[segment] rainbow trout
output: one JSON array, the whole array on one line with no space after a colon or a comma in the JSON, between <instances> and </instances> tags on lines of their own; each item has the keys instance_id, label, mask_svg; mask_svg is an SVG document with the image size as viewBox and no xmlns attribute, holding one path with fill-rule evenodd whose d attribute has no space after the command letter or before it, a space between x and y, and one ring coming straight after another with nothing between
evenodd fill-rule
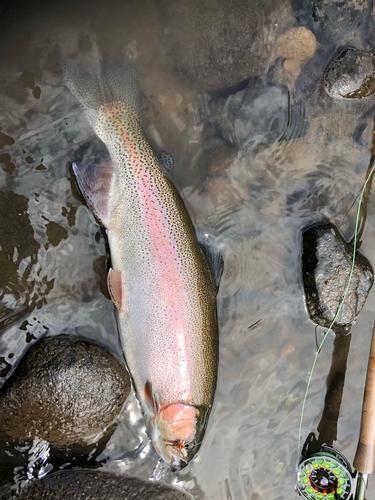
<instances>
[{"instance_id":1,"label":"rainbow trout","mask_svg":"<svg viewBox=\"0 0 375 500\"><path fill-rule=\"evenodd\" d=\"M126 360L146 422L148 432L158 454L174 469L184 467L196 454L203 438L216 386L218 358L218 340L216 306L217 287L221 269L221 259L199 243L184 204L167 171L148 143L142 130L136 69L132 63L101 62L93 60L86 66L70 61L65 64L64 72L68 86L80 103L95 132L107 147L112 164L73 167L80 188L93 214L106 227L112 263L108 276L108 289L117 308L121 339Z\"/></svg>"}]
</instances>

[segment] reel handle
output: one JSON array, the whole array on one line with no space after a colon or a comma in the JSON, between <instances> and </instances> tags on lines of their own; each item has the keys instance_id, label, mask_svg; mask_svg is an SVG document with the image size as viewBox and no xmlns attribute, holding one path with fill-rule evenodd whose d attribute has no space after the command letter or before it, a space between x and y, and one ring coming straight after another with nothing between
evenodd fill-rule
<instances>
[{"instance_id":1,"label":"reel handle","mask_svg":"<svg viewBox=\"0 0 375 500\"><path fill-rule=\"evenodd\" d=\"M374 324L371 343L364 396L362 411L360 434L356 453L353 464L356 470L364 474L371 474L374 469L375 427L375 324Z\"/></svg>"}]
</instances>

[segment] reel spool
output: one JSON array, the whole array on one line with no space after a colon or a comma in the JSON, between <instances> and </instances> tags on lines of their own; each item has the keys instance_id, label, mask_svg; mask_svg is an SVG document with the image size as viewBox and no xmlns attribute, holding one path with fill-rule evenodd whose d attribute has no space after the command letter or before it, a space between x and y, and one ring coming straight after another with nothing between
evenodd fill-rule
<instances>
[{"instance_id":1,"label":"reel spool","mask_svg":"<svg viewBox=\"0 0 375 500\"><path fill-rule=\"evenodd\" d=\"M350 465L346 458L340 453L332 448L324 445L319 451L302 460L298 466L296 490L303 498L310 500L354 500L356 492L356 479L357 473L353 473Z\"/></svg>"}]
</instances>

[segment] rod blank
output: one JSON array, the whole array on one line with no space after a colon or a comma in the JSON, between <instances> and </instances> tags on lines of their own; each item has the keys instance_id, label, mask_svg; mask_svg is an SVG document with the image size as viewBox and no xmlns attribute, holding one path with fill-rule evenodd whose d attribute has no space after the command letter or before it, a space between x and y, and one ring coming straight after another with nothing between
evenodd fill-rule
<instances>
[{"instance_id":1,"label":"rod blank","mask_svg":"<svg viewBox=\"0 0 375 500\"><path fill-rule=\"evenodd\" d=\"M371 474L374 469L375 428L375 324L374 324L370 349L366 381L362 411L360 434L356 453L353 464L356 470L364 474Z\"/></svg>"}]
</instances>

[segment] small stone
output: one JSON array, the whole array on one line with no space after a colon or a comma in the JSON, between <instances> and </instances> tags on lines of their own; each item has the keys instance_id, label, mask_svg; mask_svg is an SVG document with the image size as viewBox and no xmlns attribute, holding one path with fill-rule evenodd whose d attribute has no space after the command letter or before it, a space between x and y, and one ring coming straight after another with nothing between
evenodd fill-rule
<instances>
[{"instance_id":1,"label":"small stone","mask_svg":"<svg viewBox=\"0 0 375 500\"><path fill-rule=\"evenodd\" d=\"M310 228L303 233L303 253L302 257L303 271L303 279L306 302L311 320L323 327L329 328L343 299L349 280L353 257L353 247L346 242L336 227L331 223ZM368 260L360 253L356 252L354 268L347 295L341 310L332 328L337 335L345 335L349 333L363 307L374 280L373 270Z\"/></svg>"},{"instance_id":2,"label":"small stone","mask_svg":"<svg viewBox=\"0 0 375 500\"><path fill-rule=\"evenodd\" d=\"M33 97L37 99L40 99L41 93L41 88L38 86L37 86L33 89L32 93Z\"/></svg>"},{"instance_id":3,"label":"small stone","mask_svg":"<svg viewBox=\"0 0 375 500\"><path fill-rule=\"evenodd\" d=\"M374 73L375 63L375 59L373 54L369 52L365 52L353 49L345 49L330 65L327 70L324 77L324 87L327 93L332 97L336 99L348 98L349 99L357 99L367 97L371 95L375 92L375 77Z\"/></svg>"},{"instance_id":4,"label":"small stone","mask_svg":"<svg viewBox=\"0 0 375 500\"><path fill-rule=\"evenodd\" d=\"M292 28L278 38L276 50L277 57L280 57L284 59L292 59L300 65L305 64L315 53L317 46L316 38L312 32L303 26Z\"/></svg>"},{"instance_id":5,"label":"small stone","mask_svg":"<svg viewBox=\"0 0 375 500\"><path fill-rule=\"evenodd\" d=\"M156 500L188 500L189 497L184 493L156 481L147 481L126 475L120 476L107 472L102 472L83 469L61 471L48 475L41 480L36 480L25 490L20 493L19 500L26 500L75 500L79 499L86 500L125 500L129 499Z\"/></svg>"},{"instance_id":6,"label":"small stone","mask_svg":"<svg viewBox=\"0 0 375 500\"><path fill-rule=\"evenodd\" d=\"M4 386L0 394L0 431L15 439L26 440L40 438L45 440L55 447L66 447L94 442L114 431L116 419L122 408L130 391L130 380L127 370L114 357L99 346L83 341L77 341L66 334L53 337L45 337L29 349L14 374Z\"/></svg>"}]
</instances>

